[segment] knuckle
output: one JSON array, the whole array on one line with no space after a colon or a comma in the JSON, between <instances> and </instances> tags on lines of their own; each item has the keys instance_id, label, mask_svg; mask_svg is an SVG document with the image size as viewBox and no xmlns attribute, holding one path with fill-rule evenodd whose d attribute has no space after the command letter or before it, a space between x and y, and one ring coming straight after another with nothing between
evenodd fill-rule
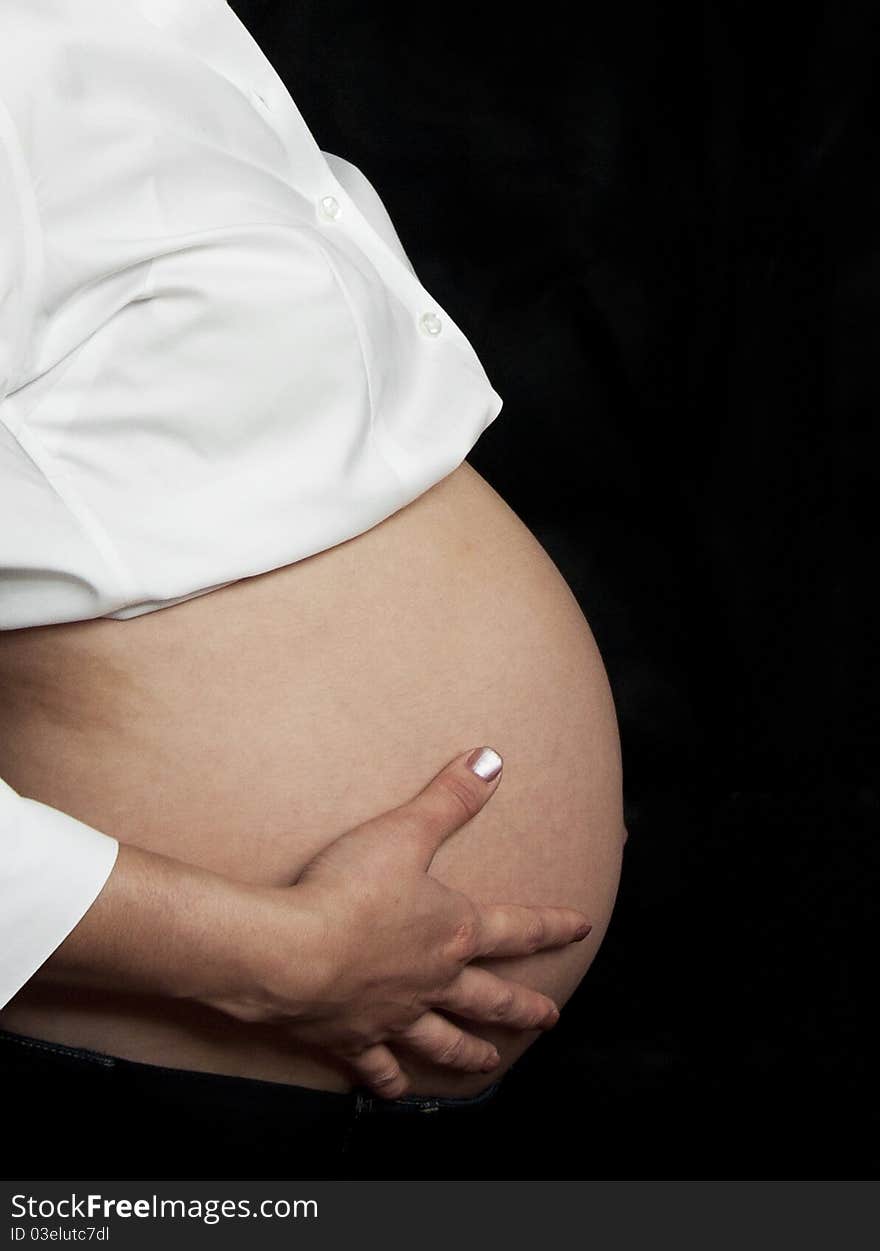
<instances>
[{"instance_id":1,"label":"knuckle","mask_svg":"<svg viewBox=\"0 0 880 1251\"><path fill-rule=\"evenodd\" d=\"M391 1038L399 1038L406 1037L412 1029L413 1023L412 1017L406 1020L399 1018L395 1020L387 1022L384 1027L384 1031L385 1035Z\"/></svg>"},{"instance_id":2,"label":"knuckle","mask_svg":"<svg viewBox=\"0 0 880 1251\"><path fill-rule=\"evenodd\" d=\"M455 809L456 815L460 820L466 821L471 819L478 809L479 805L473 790L466 781L455 774L451 773L443 775L436 780L435 785L444 797L450 807Z\"/></svg>"},{"instance_id":3,"label":"knuckle","mask_svg":"<svg viewBox=\"0 0 880 1251\"><path fill-rule=\"evenodd\" d=\"M547 928L543 918L539 915L532 918L527 925L525 938L527 946L530 952L534 952L542 948L546 940Z\"/></svg>"},{"instance_id":4,"label":"knuckle","mask_svg":"<svg viewBox=\"0 0 880 1251\"><path fill-rule=\"evenodd\" d=\"M461 962L466 962L472 959L476 953L479 934L479 925L476 915L472 914L461 919L455 925L452 938L452 946L455 959Z\"/></svg>"},{"instance_id":5,"label":"knuckle","mask_svg":"<svg viewBox=\"0 0 880 1251\"><path fill-rule=\"evenodd\" d=\"M437 1057L438 1062L442 1064L454 1064L459 1061L462 1057L464 1049L464 1036L460 1034L458 1036L444 1043L438 1052Z\"/></svg>"},{"instance_id":6,"label":"knuckle","mask_svg":"<svg viewBox=\"0 0 880 1251\"><path fill-rule=\"evenodd\" d=\"M449 988L449 979L441 974L426 988L419 991L417 996L413 998L411 1008L408 1014L406 1021L402 1023L402 1033L410 1034L425 1013L430 1011L447 997Z\"/></svg>"},{"instance_id":7,"label":"knuckle","mask_svg":"<svg viewBox=\"0 0 880 1251\"><path fill-rule=\"evenodd\" d=\"M515 1001L515 996L513 990L508 988L498 994L492 1006L492 1013L495 1018L499 1020L506 1019L512 1011Z\"/></svg>"},{"instance_id":8,"label":"knuckle","mask_svg":"<svg viewBox=\"0 0 880 1251\"><path fill-rule=\"evenodd\" d=\"M378 1072L371 1078L371 1082L374 1087L378 1089L386 1089L398 1083L403 1078L399 1068L395 1067L389 1067Z\"/></svg>"}]
</instances>

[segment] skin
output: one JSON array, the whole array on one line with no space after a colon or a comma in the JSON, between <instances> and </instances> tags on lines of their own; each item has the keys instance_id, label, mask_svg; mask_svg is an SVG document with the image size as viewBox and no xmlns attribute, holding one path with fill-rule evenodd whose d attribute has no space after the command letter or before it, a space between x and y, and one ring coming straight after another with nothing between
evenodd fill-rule
<instances>
[{"instance_id":1,"label":"skin","mask_svg":"<svg viewBox=\"0 0 880 1251\"><path fill-rule=\"evenodd\" d=\"M522 955L583 940L592 927L572 909L478 906L426 873L440 844L483 808L501 779L485 781L466 766L468 754L451 762L414 800L343 835L310 862L294 886L270 889L248 886L170 858L125 845L103 890L84 918L35 975L35 984L92 991L116 987L124 978L129 990L210 1006L240 1021L271 1024L302 1045L317 1047L347 1064L361 1081L383 1097L398 1098L409 1084L388 1042L455 1069L491 1073L501 1060L495 1047L452 1024L442 1011L515 1028L549 1028L560 1012L549 998L490 972L467 967L476 956Z\"/></svg>"},{"instance_id":2,"label":"skin","mask_svg":"<svg viewBox=\"0 0 880 1251\"><path fill-rule=\"evenodd\" d=\"M299 997L283 987L286 967L311 968L275 937L291 885L311 896L321 879L313 865L343 836L405 806L470 744L489 743L504 757L503 781L479 810L439 843L427 876L480 907L498 903L575 909L594 926L586 940L528 954L473 952L466 969L511 979L563 1006L595 957L614 905L624 839L620 748L613 702L599 652L583 613L541 544L466 462L436 486L376 527L321 554L142 617L72 623L0 634L0 773L12 786L118 836L125 846L201 870L251 891L252 908L216 906L234 930L225 958L234 969L243 938L255 927L267 966L255 973L250 1002L270 1006L269 1018L247 1019L223 1009L241 990L173 987L164 981L133 993L128 971L119 966L87 993L34 978L0 1013L2 1027L146 1061L345 1091L358 1081L349 1052L337 1053L272 1014L277 999ZM369 981L368 953L383 931L367 864L352 862L336 874L340 894L302 912L307 928L321 914L318 964ZM540 1032L492 1023L473 1031L500 1052L494 1072L464 1071L429 1055L414 1035L386 1039L411 1093L474 1094L504 1071ZM168 879L164 906L145 922L149 952L163 949L162 930L193 902ZM194 904L188 938L173 941L168 955L209 943L213 924ZM409 914L417 899L387 861L381 874ZM396 824L383 817L375 848L379 864L399 842ZM414 933L387 929L384 954L412 948ZM466 1019L449 1007L439 1015L459 1027ZM430 957L415 961L427 977Z\"/></svg>"}]
</instances>

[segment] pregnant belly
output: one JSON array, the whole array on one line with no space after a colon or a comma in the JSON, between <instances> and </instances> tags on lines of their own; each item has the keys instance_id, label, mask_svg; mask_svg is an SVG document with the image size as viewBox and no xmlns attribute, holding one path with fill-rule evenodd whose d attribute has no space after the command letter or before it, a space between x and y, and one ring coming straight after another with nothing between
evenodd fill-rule
<instances>
[{"instance_id":1,"label":"pregnant belly","mask_svg":"<svg viewBox=\"0 0 880 1251\"><path fill-rule=\"evenodd\" d=\"M440 848L431 872L480 900L569 905L583 909L594 924L588 940L562 951L483 962L564 1002L583 976L607 927L618 882L623 837L620 752L613 700L592 633L569 588L535 537L467 462L412 504L364 534L313 557L150 614L124 621L98 620L0 633L0 775L19 790L127 841L255 883L288 884L321 847L350 827L410 798L453 756L471 746L491 743L505 758L503 782L484 810ZM117 993L61 991L34 979L0 1013L2 1028L146 1062L343 1090L353 1085L342 1067L292 1044L281 1028L233 1021L210 1009ZM470 1093L495 1077L457 1074L402 1055L415 1093ZM486 1026L507 1067L535 1036Z\"/></svg>"}]
</instances>

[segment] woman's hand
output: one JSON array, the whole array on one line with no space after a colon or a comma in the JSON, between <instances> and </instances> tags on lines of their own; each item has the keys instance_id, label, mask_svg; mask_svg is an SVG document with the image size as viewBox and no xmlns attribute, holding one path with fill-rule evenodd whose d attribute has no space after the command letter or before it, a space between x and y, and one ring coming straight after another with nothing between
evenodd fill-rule
<instances>
[{"instance_id":1,"label":"woman's hand","mask_svg":"<svg viewBox=\"0 0 880 1251\"><path fill-rule=\"evenodd\" d=\"M498 1061L493 1045L459 1029L440 1013L447 1011L474 1021L530 1029L551 1026L559 1016L552 1001L538 992L468 964L476 957L527 954L582 938L590 929L581 913L565 908L477 905L426 872L439 845L480 811L497 787L499 777L485 779L467 767L464 754L451 762L413 800L342 835L314 858L291 887L267 887L239 881L164 854L121 842L115 865L93 905L30 980L188 1000L208 1005L243 1021L272 1022L286 1029L290 1038L339 1058L368 1088L388 1098L400 1097L408 1085L388 1044L404 1046L434 1062L471 1071L490 1071Z\"/></svg>"},{"instance_id":2,"label":"woman's hand","mask_svg":"<svg viewBox=\"0 0 880 1251\"><path fill-rule=\"evenodd\" d=\"M559 1018L554 1001L529 988L468 964L475 957L521 955L581 940L590 929L583 914L568 908L478 905L427 874L438 847L481 810L500 782L500 757L484 748L474 772L466 763L480 753L466 753L452 761L412 800L343 834L312 859L292 887L254 888L260 901L251 921L256 948L248 977L229 993L202 999L235 1018L283 1026L291 1038L343 1059L360 1082L385 1098L399 1098L408 1085L389 1043L408 1048L433 1062L471 1071L490 1071L500 1061L494 1046L460 1029L439 1013L445 1010L468 1019L526 1029L547 1028ZM499 772L485 778L494 763Z\"/></svg>"}]
</instances>

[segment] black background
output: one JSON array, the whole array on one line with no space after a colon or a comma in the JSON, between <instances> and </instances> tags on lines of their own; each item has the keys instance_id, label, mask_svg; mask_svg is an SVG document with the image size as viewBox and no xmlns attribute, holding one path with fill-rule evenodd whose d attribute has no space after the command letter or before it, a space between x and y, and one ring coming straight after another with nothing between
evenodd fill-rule
<instances>
[{"instance_id":1,"label":"black background","mask_svg":"<svg viewBox=\"0 0 880 1251\"><path fill-rule=\"evenodd\" d=\"M471 339L505 408L467 458L512 505L564 572L594 630L614 691L623 742L628 840L619 902L601 953L555 1029L526 1054L500 1102L483 1177L876 1177L878 1127L874 1051L867 1010L875 994L872 949L878 818L873 508L877 488L878 340L880 336L880 88L877 84L880 31L874 5L620 4L542 6L235 0L233 6L281 75L321 147L355 162L378 188L421 280ZM476 1165L450 1155L413 1165L419 1176L470 1176Z\"/></svg>"}]
</instances>

